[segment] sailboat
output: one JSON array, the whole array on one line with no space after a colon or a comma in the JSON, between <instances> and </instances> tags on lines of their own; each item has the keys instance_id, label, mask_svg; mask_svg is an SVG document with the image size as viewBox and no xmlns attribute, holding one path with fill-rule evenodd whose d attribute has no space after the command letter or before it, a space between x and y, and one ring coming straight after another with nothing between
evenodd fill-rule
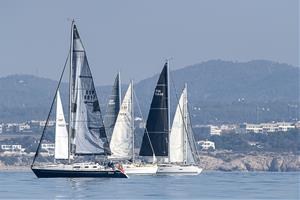
<instances>
[{"instance_id":1,"label":"sailboat","mask_svg":"<svg viewBox=\"0 0 300 200\"><path fill-rule=\"evenodd\" d=\"M134 122L133 99L133 82L131 82L128 87L121 105L113 131L110 143L110 147L112 155L111 154L110 158L119 160L123 161L123 168L127 175L128 174L145 175L149 175L156 174L157 168L158 168L156 164L147 164L139 162L136 162L135 156L134 145Z\"/></svg>"},{"instance_id":2,"label":"sailboat","mask_svg":"<svg viewBox=\"0 0 300 200\"><path fill-rule=\"evenodd\" d=\"M157 162L161 163L168 162L169 148L168 149L169 136L168 138L169 130L169 103L168 99L169 95L168 80L168 67L167 62L163 68L156 86L150 108L142 141L142 143L139 154L140 156L144 156L148 162ZM153 153L156 155L155 160L153 160Z\"/></svg>"},{"instance_id":3,"label":"sailboat","mask_svg":"<svg viewBox=\"0 0 300 200\"><path fill-rule=\"evenodd\" d=\"M169 68L168 61L166 61L156 86L147 120L145 132L143 138L142 145L139 156L147 156L150 158L152 150L156 156L158 165L157 175L180 174L198 174L203 170L195 165L190 164L190 155L193 155L194 162L196 162L195 155L196 148L191 148L195 145L190 145L184 144L178 150L178 144L182 143L192 142L191 137L192 134L189 130L189 134L187 137L186 124L187 120L182 117L183 111L187 114L188 110L181 110L181 106L183 108L188 105L186 103L184 106L178 105L172 128L174 131L170 131L170 113L169 109L170 107ZM185 151L188 153L181 153L189 156L183 156L179 159L176 158L180 151ZM185 98L184 94L181 99ZM181 100L181 104L183 104L183 100ZM184 129L186 131L180 131ZM149 143L148 137L150 141Z\"/></svg>"},{"instance_id":4,"label":"sailboat","mask_svg":"<svg viewBox=\"0 0 300 200\"><path fill-rule=\"evenodd\" d=\"M197 149L193 135L188 109L187 92L187 86L186 84L180 97L179 102L177 106L169 138L170 143L169 144L170 148L169 163L165 164L161 164L158 169L157 174L166 175L172 174L191 175L196 175L201 173L202 169L198 166L199 160L197 153Z\"/></svg>"},{"instance_id":5,"label":"sailboat","mask_svg":"<svg viewBox=\"0 0 300 200\"><path fill-rule=\"evenodd\" d=\"M76 25L73 19L71 27L71 46L69 55L70 61L69 88L69 103L68 107L69 115L68 127L65 121L59 92L58 91L66 66L65 65L58 84L51 106L41 138L31 166L32 170L38 178L83 177L100 177L123 178L128 178L120 166L115 165L106 158L110 153L108 142L106 135L101 113L98 99L95 88L91 71L87 59L86 52L84 48ZM57 98L57 105L55 139L56 149L55 162L50 164L36 161L39 155L41 144L45 136L45 132L55 100ZM95 159L88 162L84 159L78 163L75 158L85 157L86 155ZM100 156L102 160L95 161L97 156Z\"/></svg>"}]
</instances>

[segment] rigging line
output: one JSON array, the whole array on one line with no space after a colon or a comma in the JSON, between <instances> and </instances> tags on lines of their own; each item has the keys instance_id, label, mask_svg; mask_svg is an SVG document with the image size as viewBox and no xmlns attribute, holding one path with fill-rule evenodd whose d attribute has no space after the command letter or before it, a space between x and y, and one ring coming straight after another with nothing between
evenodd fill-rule
<instances>
[{"instance_id":1,"label":"rigging line","mask_svg":"<svg viewBox=\"0 0 300 200\"><path fill-rule=\"evenodd\" d=\"M169 75L173 86L175 95L177 102L179 102L179 100L177 92L174 81L173 80L173 76L172 78L171 74ZM182 114L182 109L180 105L180 103L178 104L181 116L184 123L184 128L186 132L187 133L188 133L187 129L187 125L184 119L183 112ZM199 159L199 155L196 147L195 151L196 150L197 161L201 161ZM191 148L192 146L190 139L188 138L188 141L190 145ZM187 138L188 136L189 138L189 134L187 134ZM194 144L193 145L195 149L195 144ZM196 153L192 152L193 155ZM192 133L193 135L193 130ZM192 139L193 141L193 138ZM194 142L195 143L195 140Z\"/></svg>"},{"instance_id":2,"label":"rigging line","mask_svg":"<svg viewBox=\"0 0 300 200\"><path fill-rule=\"evenodd\" d=\"M155 156L155 154L153 146L151 141L150 138L146 125L146 122L144 120L143 114L142 114L140 106L136 95L135 91L133 91L134 96L137 103L136 103L138 107L139 113L141 115L142 119L142 121L145 125L145 131L149 141L150 146L154 156Z\"/></svg>"},{"instance_id":3,"label":"rigging line","mask_svg":"<svg viewBox=\"0 0 300 200\"><path fill-rule=\"evenodd\" d=\"M68 54L65 62L64 65L59 81L55 91L55 94L50 107L50 110L47 117L45 125L43 129L41 137L39 142L38 145L37 149L32 162L31 167L32 168L37 157L39 152L41 143L44 137L45 131L46 131L46 127L48 124L53 106L54 105L58 90L62 80L66 67L70 54L70 51Z\"/></svg>"}]
</instances>

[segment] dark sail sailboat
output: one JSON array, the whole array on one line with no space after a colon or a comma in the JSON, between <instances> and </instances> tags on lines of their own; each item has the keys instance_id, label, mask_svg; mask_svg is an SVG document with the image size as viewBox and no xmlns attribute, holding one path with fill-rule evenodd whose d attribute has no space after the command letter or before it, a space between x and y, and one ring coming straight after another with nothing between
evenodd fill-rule
<instances>
[{"instance_id":1,"label":"dark sail sailboat","mask_svg":"<svg viewBox=\"0 0 300 200\"><path fill-rule=\"evenodd\" d=\"M122 169L114 166L113 163L106 159L109 154L110 156L110 151L103 122L98 99L95 88L92 75L88 63L86 53L79 35L78 30L73 20L72 22L71 37L71 46L69 55L70 59L69 90L69 106L68 139L67 159L64 157L60 163L45 164L41 162L37 162L42 141L45 136L45 132L55 100L55 97L52 102L50 111L47 118L46 122L31 168L37 177L42 178L69 177L102 177L123 178L127 178ZM94 161L88 161L75 162L75 158L82 156L90 156L94 158ZM65 65L54 96L57 96L59 86L61 82L66 66ZM102 161L96 162L95 158L98 156L102 157Z\"/></svg>"},{"instance_id":2,"label":"dark sail sailboat","mask_svg":"<svg viewBox=\"0 0 300 200\"><path fill-rule=\"evenodd\" d=\"M170 99L169 76L169 66L167 61L164 66L156 86L153 97L146 125L145 131L140 152L140 156L152 156L152 150L154 152L158 162L158 168L157 173L158 175L163 174L163 175L176 174L195 175L201 173L202 169L197 165L198 158L196 154L195 142L194 140L187 108L187 88L184 89L179 101L176 111L173 123L172 130L170 128Z\"/></svg>"},{"instance_id":3,"label":"dark sail sailboat","mask_svg":"<svg viewBox=\"0 0 300 200\"><path fill-rule=\"evenodd\" d=\"M169 117L170 119L169 112L169 93L168 78L169 80L168 71L168 63L166 62L161 73L154 92L152 101L146 124L146 126L139 155L142 156L153 156L153 151L159 162L167 162L169 153L168 145L169 141Z\"/></svg>"}]
</instances>

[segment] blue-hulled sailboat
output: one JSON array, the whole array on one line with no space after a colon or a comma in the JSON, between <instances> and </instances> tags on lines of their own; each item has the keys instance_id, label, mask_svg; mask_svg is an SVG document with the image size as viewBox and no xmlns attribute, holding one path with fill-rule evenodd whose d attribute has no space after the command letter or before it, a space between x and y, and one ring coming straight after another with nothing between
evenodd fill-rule
<instances>
[{"instance_id":1,"label":"blue-hulled sailboat","mask_svg":"<svg viewBox=\"0 0 300 200\"><path fill-rule=\"evenodd\" d=\"M60 96L58 92L66 66L65 65L56 90L41 138L31 166L32 170L38 178L86 177L95 177L128 178L121 166L110 161L107 158L111 153L103 122L98 99L95 88L90 68L87 59L86 52L73 19L71 29L71 42L69 55L70 63L69 86L69 102L68 107L69 115L68 123L65 122ZM55 98L57 103L55 137L55 151L54 162L50 164L41 162L39 158L42 142L45 137L47 127L50 117L50 113L55 103Z\"/></svg>"}]
</instances>

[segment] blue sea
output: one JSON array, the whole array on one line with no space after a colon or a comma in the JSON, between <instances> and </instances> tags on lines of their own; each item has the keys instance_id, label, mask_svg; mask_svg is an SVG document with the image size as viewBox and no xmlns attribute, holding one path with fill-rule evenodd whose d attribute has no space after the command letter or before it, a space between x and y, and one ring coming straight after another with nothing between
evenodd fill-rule
<instances>
[{"instance_id":1,"label":"blue sea","mask_svg":"<svg viewBox=\"0 0 300 200\"><path fill-rule=\"evenodd\" d=\"M299 193L299 183L300 173L296 173L244 172L204 172L198 176L132 176L128 179L99 179L101 178L67 179L62 178L56 179L38 179L32 172L6 172L0 171L0 199L296 199L300 200Z\"/></svg>"}]
</instances>

